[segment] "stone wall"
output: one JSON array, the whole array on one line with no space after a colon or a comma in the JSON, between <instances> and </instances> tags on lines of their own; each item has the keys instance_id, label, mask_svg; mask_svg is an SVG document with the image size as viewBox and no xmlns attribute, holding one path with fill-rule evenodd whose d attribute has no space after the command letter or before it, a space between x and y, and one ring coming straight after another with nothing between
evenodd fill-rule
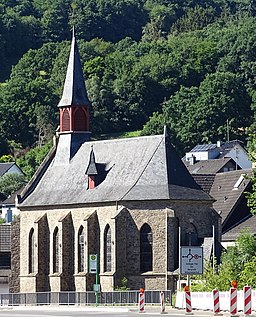
<instances>
[{"instance_id":1,"label":"stone wall","mask_svg":"<svg viewBox=\"0 0 256 317\"><path fill-rule=\"evenodd\" d=\"M216 225L216 235L219 236L219 215L211 208L211 204L203 202L160 201L141 202L127 202L123 205L108 204L85 207L60 208L45 210L30 210L21 212L21 222L22 230L20 234L21 239L20 260L21 283L20 292L35 289L35 285L29 283L36 283L36 291L55 291L74 290L81 291L92 290L96 280L95 274L89 273L88 260L89 254L98 254L100 283L103 291L111 290L120 285L121 281L125 276L128 280L128 288L135 289L142 287L149 289L165 289L173 286L173 277L170 273L178 267L178 240L179 225L182 229L182 240L185 241L186 233L192 223L200 238L211 237L212 233L212 224ZM140 273L140 229L144 224L148 224L152 230L153 244L153 268L151 272ZM37 236L38 248L38 262L35 266L36 270L33 275L29 276L28 271L28 234L33 227ZM53 274L52 268L53 242L53 231L58 226L60 237L60 253L61 263L59 272ZM111 272L104 272L104 233L108 224L111 229ZM84 231L85 245L84 272L78 272L78 250L79 240L78 233L82 225ZM13 275L18 281L19 271L18 261L16 257ZM19 286L17 281L12 291L19 291ZM16 243L15 253L19 250Z\"/></svg>"},{"instance_id":2,"label":"stone wall","mask_svg":"<svg viewBox=\"0 0 256 317\"><path fill-rule=\"evenodd\" d=\"M20 281L19 277L20 273L20 216L17 216L12 223L11 238L11 274L9 282L9 292L11 293L15 293L20 292Z\"/></svg>"}]
</instances>

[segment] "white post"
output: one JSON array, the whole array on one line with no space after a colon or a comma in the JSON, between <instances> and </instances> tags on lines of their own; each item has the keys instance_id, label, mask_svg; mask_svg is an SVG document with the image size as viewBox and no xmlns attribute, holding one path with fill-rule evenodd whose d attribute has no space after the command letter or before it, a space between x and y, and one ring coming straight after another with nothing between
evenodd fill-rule
<instances>
[{"instance_id":1,"label":"white post","mask_svg":"<svg viewBox=\"0 0 256 317\"><path fill-rule=\"evenodd\" d=\"M215 265L215 227L213 224L212 228L213 226L213 273L214 275Z\"/></svg>"},{"instance_id":2,"label":"white post","mask_svg":"<svg viewBox=\"0 0 256 317\"><path fill-rule=\"evenodd\" d=\"M179 265L179 281L178 286L179 284L179 291L181 287L180 273L181 269L181 258L180 260L181 254L181 249L180 251L181 245L181 229L179 225L178 232L178 252L179 260L178 258L179 263L178 261Z\"/></svg>"}]
</instances>

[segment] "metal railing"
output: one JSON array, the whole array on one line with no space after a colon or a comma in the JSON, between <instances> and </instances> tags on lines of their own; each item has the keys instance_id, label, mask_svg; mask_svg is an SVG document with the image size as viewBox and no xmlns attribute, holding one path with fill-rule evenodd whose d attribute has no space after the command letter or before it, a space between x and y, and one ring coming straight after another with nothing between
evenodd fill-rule
<instances>
[{"instance_id":1,"label":"metal railing","mask_svg":"<svg viewBox=\"0 0 256 317\"><path fill-rule=\"evenodd\" d=\"M98 292L100 293L92 292L48 292L26 293L16 293L0 294L0 306L14 306L43 305L112 305L137 305L138 303L139 291L114 291L112 292ZM151 305L160 304L160 291L149 291L145 291L145 304ZM171 299L171 291L164 291L166 304L172 304Z\"/></svg>"}]
</instances>

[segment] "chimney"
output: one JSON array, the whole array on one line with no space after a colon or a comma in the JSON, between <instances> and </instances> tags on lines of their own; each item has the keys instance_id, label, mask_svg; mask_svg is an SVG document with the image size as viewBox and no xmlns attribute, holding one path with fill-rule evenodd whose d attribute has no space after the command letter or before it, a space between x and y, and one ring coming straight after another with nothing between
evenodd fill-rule
<instances>
[{"instance_id":1,"label":"chimney","mask_svg":"<svg viewBox=\"0 0 256 317\"><path fill-rule=\"evenodd\" d=\"M222 143L223 142L219 140L218 142L217 140L217 147L221 147Z\"/></svg>"},{"instance_id":2,"label":"chimney","mask_svg":"<svg viewBox=\"0 0 256 317\"><path fill-rule=\"evenodd\" d=\"M196 157L192 154L191 158L190 156L189 159L190 165L194 165L196 161Z\"/></svg>"}]
</instances>

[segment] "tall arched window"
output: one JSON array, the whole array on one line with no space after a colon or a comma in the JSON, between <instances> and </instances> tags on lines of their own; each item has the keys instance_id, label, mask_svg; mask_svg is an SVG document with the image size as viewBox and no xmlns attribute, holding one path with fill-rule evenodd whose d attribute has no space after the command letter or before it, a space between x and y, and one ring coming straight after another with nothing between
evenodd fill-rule
<instances>
[{"instance_id":1,"label":"tall arched window","mask_svg":"<svg viewBox=\"0 0 256 317\"><path fill-rule=\"evenodd\" d=\"M66 109L65 108L62 114L62 131L70 131L70 118L69 111Z\"/></svg>"},{"instance_id":2,"label":"tall arched window","mask_svg":"<svg viewBox=\"0 0 256 317\"><path fill-rule=\"evenodd\" d=\"M34 271L34 229L32 228L29 233L29 273L33 273Z\"/></svg>"},{"instance_id":3,"label":"tall arched window","mask_svg":"<svg viewBox=\"0 0 256 317\"><path fill-rule=\"evenodd\" d=\"M185 240L186 245L191 246L196 246L201 245L201 242L199 238L198 240L198 235L197 230L194 224L192 223L190 223L186 229L186 242Z\"/></svg>"},{"instance_id":4,"label":"tall arched window","mask_svg":"<svg viewBox=\"0 0 256 317\"><path fill-rule=\"evenodd\" d=\"M55 273L59 272L59 232L57 227L56 227L53 234L53 273Z\"/></svg>"},{"instance_id":5,"label":"tall arched window","mask_svg":"<svg viewBox=\"0 0 256 317\"><path fill-rule=\"evenodd\" d=\"M86 115L84 110L80 108L79 108L75 111L74 118L74 130L77 131L86 131L87 129L86 124L87 126L87 120Z\"/></svg>"},{"instance_id":6,"label":"tall arched window","mask_svg":"<svg viewBox=\"0 0 256 317\"><path fill-rule=\"evenodd\" d=\"M84 255L85 250L84 241L84 229L82 225L79 229L78 234L78 272L84 272L85 268Z\"/></svg>"},{"instance_id":7,"label":"tall arched window","mask_svg":"<svg viewBox=\"0 0 256 317\"><path fill-rule=\"evenodd\" d=\"M148 224L144 224L141 228L140 233L140 271L143 272L152 271L152 245L153 241L152 236L152 231L149 225Z\"/></svg>"},{"instance_id":8,"label":"tall arched window","mask_svg":"<svg viewBox=\"0 0 256 317\"><path fill-rule=\"evenodd\" d=\"M111 254L111 229L109 225L107 225L105 229L104 236L104 271L106 272L110 272L112 268L111 261L112 263Z\"/></svg>"}]
</instances>

